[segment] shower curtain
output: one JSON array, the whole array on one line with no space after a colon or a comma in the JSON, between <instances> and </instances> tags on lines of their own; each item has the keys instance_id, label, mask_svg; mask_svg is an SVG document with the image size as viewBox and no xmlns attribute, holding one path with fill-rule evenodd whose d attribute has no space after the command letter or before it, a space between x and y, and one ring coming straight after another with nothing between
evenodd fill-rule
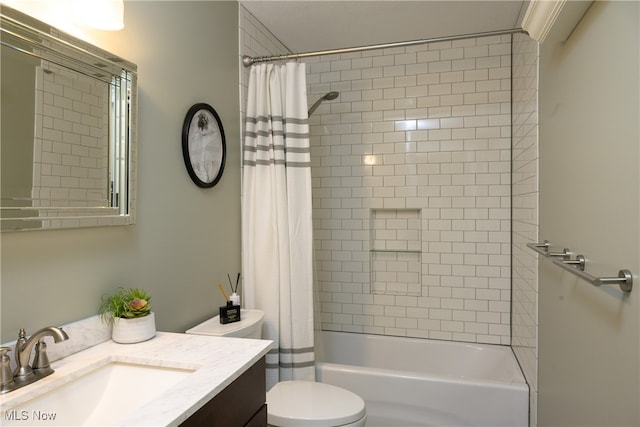
<instances>
[{"instance_id":1,"label":"shower curtain","mask_svg":"<svg viewBox=\"0 0 640 427\"><path fill-rule=\"evenodd\" d=\"M245 138L243 147L242 220L242 251L245 307L261 309L265 312L263 338L275 341L273 347L266 358L267 374L267 390L281 380L315 380L313 323L312 224L310 150L307 108L305 64L289 63L283 65L267 64L253 65L250 71L247 105Z\"/></svg>"}]
</instances>

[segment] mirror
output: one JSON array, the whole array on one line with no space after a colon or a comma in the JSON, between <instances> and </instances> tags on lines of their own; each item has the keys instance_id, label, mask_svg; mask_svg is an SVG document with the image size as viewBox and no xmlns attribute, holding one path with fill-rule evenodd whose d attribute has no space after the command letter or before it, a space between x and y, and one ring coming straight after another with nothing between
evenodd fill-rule
<instances>
[{"instance_id":1,"label":"mirror","mask_svg":"<svg viewBox=\"0 0 640 427\"><path fill-rule=\"evenodd\" d=\"M135 220L135 185L137 81L136 65L60 31L51 26L3 5L0 9L1 78L0 169L0 230L7 231L67 228L132 224Z\"/></svg>"}]
</instances>

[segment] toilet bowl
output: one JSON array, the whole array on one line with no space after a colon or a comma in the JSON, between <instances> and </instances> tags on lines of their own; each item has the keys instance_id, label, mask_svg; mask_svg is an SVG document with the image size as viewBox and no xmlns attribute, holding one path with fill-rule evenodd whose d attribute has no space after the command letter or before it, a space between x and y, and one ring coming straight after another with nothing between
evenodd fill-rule
<instances>
[{"instance_id":1,"label":"toilet bowl","mask_svg":"<svg viewBox=\"0 0 640 427\"><path fill-rule=\"evenodd\" d=\"M310 381L283 381L278 383L267 392L267 409L268 425L275 427L361 427L365 425L366 417L366 410L364 402L359 396L347 390L332 385ZM222 325L218 315L186 331L189 334L261 339L262 324L264 316L264 312L260 310L243 310L241 312L241 321Z\"/></svg>"}]
</instances>

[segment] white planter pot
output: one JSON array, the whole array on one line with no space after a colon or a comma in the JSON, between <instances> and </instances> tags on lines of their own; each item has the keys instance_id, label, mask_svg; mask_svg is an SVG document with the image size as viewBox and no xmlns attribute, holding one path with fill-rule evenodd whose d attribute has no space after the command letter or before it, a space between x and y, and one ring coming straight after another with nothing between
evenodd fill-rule
<instances>
[{"instance_id":1,"label":"white planter pot","mask_svg":"<svg viewBox=\"0 0 640 427\"><path fill-rule=\"evenodd\" d=\"M135 343L148 340L155 336L156 331L155 324L155 317L152 311L148 316L137 318L128 319L124 318L115 318L113 321L112 337L113 341L126 344L129 343Z\"/></svg>"}]
</instances>

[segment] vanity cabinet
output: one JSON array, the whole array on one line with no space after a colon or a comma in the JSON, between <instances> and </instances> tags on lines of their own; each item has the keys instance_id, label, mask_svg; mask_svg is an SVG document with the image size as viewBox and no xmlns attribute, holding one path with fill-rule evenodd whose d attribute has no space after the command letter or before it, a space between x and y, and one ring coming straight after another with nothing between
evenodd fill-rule
<instances>
[{"instance_id":1,"label":"vanity cabinet","mask_svg":"<svg viewBox=\"0 0 640 427\"><path fill-rule=\"evenodd\" d=\"M265 358L263 357L213 398L180 425L184 427L218 426L233 427L237 426L260 427L267 427Z\"/></svg>"}]
</instances>

